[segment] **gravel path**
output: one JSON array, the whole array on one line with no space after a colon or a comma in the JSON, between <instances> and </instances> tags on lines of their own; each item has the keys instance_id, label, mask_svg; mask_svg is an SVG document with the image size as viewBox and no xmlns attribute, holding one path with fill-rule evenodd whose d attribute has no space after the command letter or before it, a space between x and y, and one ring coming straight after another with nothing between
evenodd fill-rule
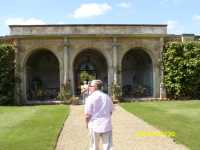
<instances>
[{"instance_id":1,"label":"gravel path","mask_svg":"<svg viewBox=\"0 0 200 150\"><path fill-rule=\"evenodd\" d=\"M122 108L118 105L115 105L115 111L112 118L113 120L113 138L114 150L189 150L185 146L177 144L170 138L161 136L149 136L144 137L136 135L139 132L160 132L156 128L148 124L139 118L129 113ZM88 132L85 126L83 111L83 106L78 105L72 106L71 104L70 109L70 114L64 125L63 129L58 140L56 150L88 150L89 144L89 139Z\"/></svg>"}]
</instances>

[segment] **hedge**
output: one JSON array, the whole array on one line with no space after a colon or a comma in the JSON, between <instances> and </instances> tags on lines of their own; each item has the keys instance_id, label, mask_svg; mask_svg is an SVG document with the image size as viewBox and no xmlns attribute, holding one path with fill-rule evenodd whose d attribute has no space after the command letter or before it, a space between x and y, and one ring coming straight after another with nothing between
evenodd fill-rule
<instances>
[{"instance_id":1,"label":"hedge","mask_svg":"<svg viewBox=\"0 0 200 150\"><path fill-rule=\"evenodd\" d=\"M195 98L199 99L200 97L200 43L198 42L189 42L185 43L179 42L173 42L166 44L166 45L163 52L163 56L164 76L164 82L167 92L168 97L177 99L184 98L190 99Z\"/></svg>"},{"instance_id":2,"label":"hedge","mask_svg":"<svg viewBox=\"0 0 200 150\"><path fill-rule=\"evenodd\" d=\"M0 45L0 104L10 104L14 103L14 93L15 81L14 72L15 66L14 61L15 51L13 46L9 45Z\"/></svg>"}]
</instances>

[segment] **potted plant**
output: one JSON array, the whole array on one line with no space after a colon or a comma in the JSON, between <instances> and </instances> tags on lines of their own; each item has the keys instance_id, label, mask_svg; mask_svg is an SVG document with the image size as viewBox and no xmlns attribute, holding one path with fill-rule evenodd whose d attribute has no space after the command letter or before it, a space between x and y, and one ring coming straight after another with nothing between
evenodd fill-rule
<instances>
[{"instance_id":1,"label":"potted plant","mask_svg":"<svg viewBox=\"0 0 200 150\"><path fill-rule=\"evenodd\" d=\"M121 96L121 88L119 84L112 82L111 89L113 102L118 102Z\"/></svg>"},{"instance_id":2,"label":"potted plant","mask_svg":"<svg viewBox=\"0 0 200 150\"><path fill-rule=\"evenodd\" d=\"M69 83L65 83L67 84L62 84L61 89L57 97L57 99L64 101L66 104L70 104L72 101L71 96L72 98L72 94L71 89Z\"/></svg>"}]
</instances>

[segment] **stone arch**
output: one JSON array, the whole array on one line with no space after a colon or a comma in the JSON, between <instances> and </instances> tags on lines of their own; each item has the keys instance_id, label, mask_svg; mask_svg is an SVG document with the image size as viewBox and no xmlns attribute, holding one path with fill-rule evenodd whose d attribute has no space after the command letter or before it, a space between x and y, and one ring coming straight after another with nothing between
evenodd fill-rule
<instances>
[{"instance_id":1,"label":"stone arch","mask_svg":"<svg viewBox=\"0 0 200 150\"><path fill-rule=\"evenodd\" d=\"M94 47L87 47L83 48L79 50L75 51L71 54L70 55L70 60L72 60L70 63L70 68L73 68L74 61L77 56L82 52L86 50L93 50L97 52L102 54L106 60L108 67L112 67L112 57L110 53L108 51L104 50Z\"/></svg>"},{"instance_id":2,"label":"stone arch","mask_svg":"<svg viewBox=\"0 0 200 150\"><path fill-rule=\"evenodd\" d=\"M60 62L58 58L55 53L48 49L43 48L39 48L39 49L32 50L31 52L27 54L24 60L24 72L25 76L24 81L26 94L26 99L29 100L55 100L60 88Z\"/></svg>"},{"instance_id":3,"label":"stone arch","mask_svg":"<svg viewBox=\"0 0 200 150\"><path fill-rule=\"evenodd\" d=\"M147 53L151 59L152 61L153 66L154 66L158 63L157 62L154 58L156 58L154 52L153 54L153 50L150 49L142 46L137 46L135 47L131 47L122 52L120 59L119 57L120 61L121 62L122 62L124 57L130 50L137 49L139 50L140 49Z\"/></svg>"},{"instance_id":4,"label":"stone arch","mask_svg":"<svg viewBox=\"0 0 200 150\"><path fill-rule=\"evenodd\" d=\"M46 50L50 52L55 55L57 59L59 62L59 67L61 71L62 65L62 61L59 56L60 55L56 55L58 54L49 48L43 47L38 47L36 48L35 48L29 51L24 53L25 54L23 58L22 57L22 61L21 65L24 70L26 65L26 64L28 60L31 55L39 50Z\"/></svg>"},{"instance_id":5,"label":"stone arch","mask_svg":"<svg viewBox=\"0 0 200 150\"><path fill-rule=\"evenodd\" d=\"M154 62L151 55L143 48L139 47L135 47L128 50L124 55L121 62L122 74L122 86L123 96L126 97L152 97L154 94Z\"/></svg>"},{"instance_id":6,"label":"stone arch","mask_svg":"<svg viewBox=\"0 0 200 150\"><path fill-rule=\"evenodd\" d=\"M108 92L108 63L106 58L99 50L91 48L86 48L88 49L84 49L76 55L76 56L73 60L73 69L74 87L75 95L80 95L80 85L82 84L80 81L80 76L81 72L86 72L91 75L95 78L101 79L104 83L104 91L107 92Z\"/></svg>"}]
</instances>

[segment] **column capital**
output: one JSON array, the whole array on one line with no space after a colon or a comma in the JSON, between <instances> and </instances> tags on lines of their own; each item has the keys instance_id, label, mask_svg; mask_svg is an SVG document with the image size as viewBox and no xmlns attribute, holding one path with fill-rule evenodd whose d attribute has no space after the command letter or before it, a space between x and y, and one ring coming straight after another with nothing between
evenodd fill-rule
<instances>
[{"instance_id":1,"label":"column capital","mask_svg":"<svg viewBox=\"0 0 200 150\"><path fill-rule=\"evenodd\" d=\"M164 42L164 38L162 37L160 37L160 42Z\"/></svg>"},{"instance_id":2,"label":"column capital","mask_svg":"<svg viewBox=\"0 0 200 150\"><path fill-rule=\"evenodd\" d=\"M16 39L14 41L13 39L13 44L15 47L19 45L19 41L20 40Z\"/></svg>"},{"instance_id":3,"label":"column capital","mask_svg":"<svg viewBox=\"0 0 200 150\"><path fill-rule=\"evenodd\" d=\"M112 39L113 39L112 43L112 47L115 48L116 48L120 45L117 43L117 37L113 37Z\"/></svg>"},{"instance_id":4,"label":"column capital","mask_svg":"<svg viewBox=\"0 0 200 150\"><path fill-rule=\"evenodd\" d=\"M19 52L20 46L19 40L17 39L16 38L13 42L13 46L14 46L16 52Z\"/></svg>"},{"instance_id":5,"label":"column capital","mask_svg":"<svg viewBox=\"0 0 200 150\"><path fill-rule=\"evenodd\" d=\"M68 37L64 37L64 47L69 47L70 45L69 38Z\"/></svg>"},{"instance_id":6,"label":"column capital","mask_svg":"<svg viewBox=\"0 0 200 150\"><path fill-rule=\"evenodd\" d=\"M113 41L113 43L116 43L117 41L117 37L112 37Z\"/></svg>"}]
</instances>

